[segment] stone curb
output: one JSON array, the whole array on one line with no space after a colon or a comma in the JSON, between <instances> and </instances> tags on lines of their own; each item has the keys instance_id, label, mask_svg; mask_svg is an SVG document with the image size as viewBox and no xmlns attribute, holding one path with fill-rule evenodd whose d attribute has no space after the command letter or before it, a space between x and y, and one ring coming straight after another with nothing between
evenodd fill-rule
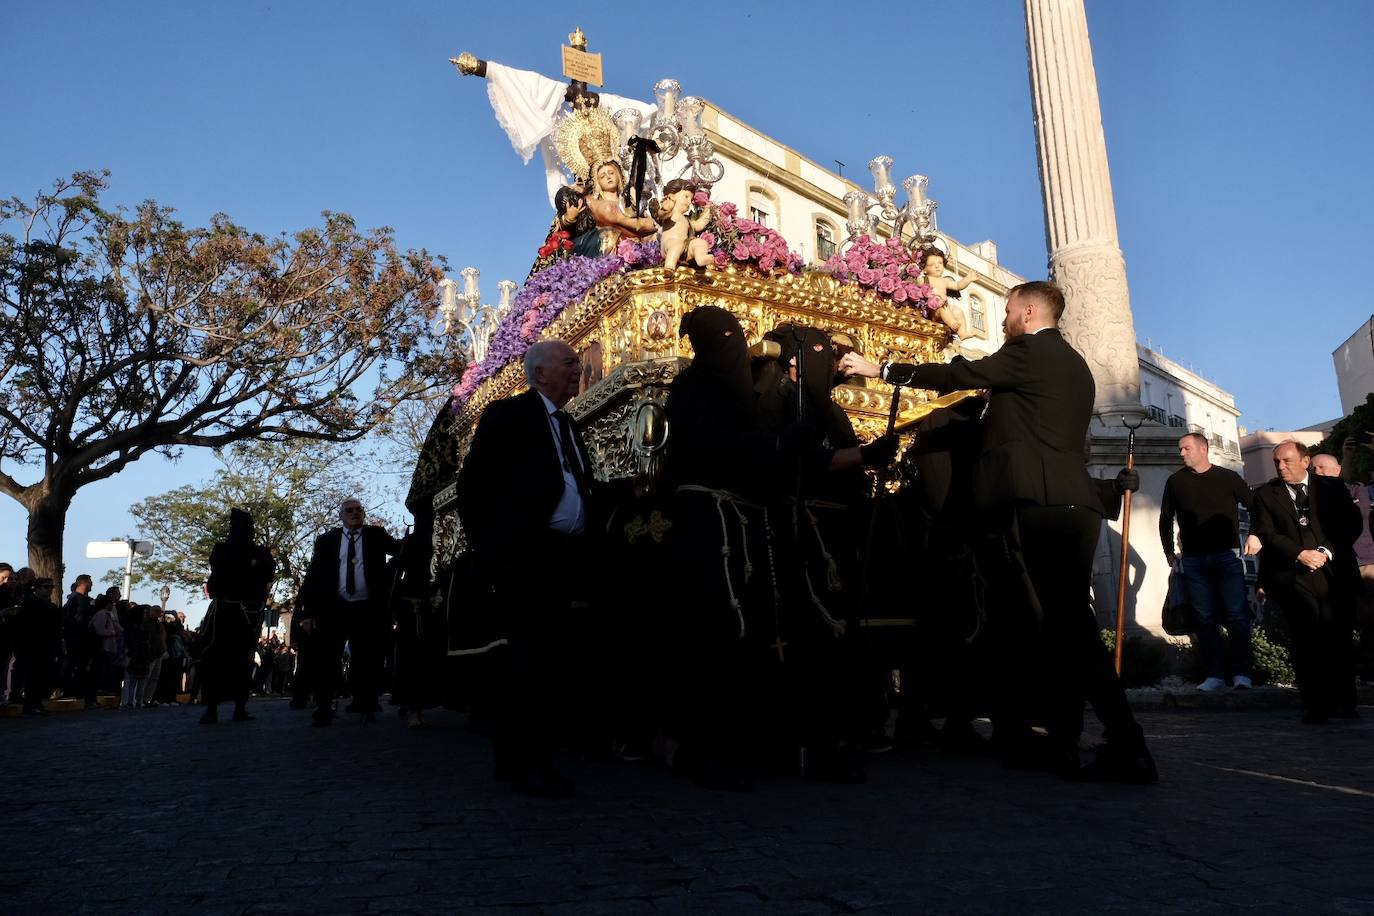
<instances>
[{"instance_id":1,"label":"stone curb","mask_svg":"<svg viewBox=\"0 0 1374 916\"><path fill-rule=\"evenodd\" d=\"M1185 688L1162 687L1134 688L1125 691L1132 708L1145 709L1179 708L1198 709L1298 708L1301 706L1297 688L1284 686L1261 686L1246 690L1225 689L1214 693L1205 693L1197 690L1195 685L1189 685ZM1374 684L1364 684L1356 688L1360 705L1374 705Z\"/></svg>"}]
</instances>

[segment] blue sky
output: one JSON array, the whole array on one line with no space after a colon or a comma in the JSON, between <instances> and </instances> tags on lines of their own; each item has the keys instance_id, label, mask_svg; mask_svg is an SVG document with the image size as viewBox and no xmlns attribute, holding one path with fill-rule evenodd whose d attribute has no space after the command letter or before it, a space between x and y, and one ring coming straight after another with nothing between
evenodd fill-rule
<instances>
[{"instance_id":1,"label":"blue sky","mask_svg":"<svg viewBox=\"0 0 1374 916\"><path fill-rule=\"evenodd\" d=\"M896 174L928 173L944 230L966 242L995 239L1003 264L1028 277L1043 276L1046 257L1020 3L1010 0L869 7L852 16L832 2L711 6L706 26L689 26L691 6L644 4L271 2L0 2L0 74L7 89L0 155L0 194L26 197L76 168L112 169L111 202L161 201L195 224L221 210L255 231L280 232L315 223L324 208L353 214L363 226L392 225L401 243L446 255L454 268L477 265L490 298L500 277L522 279L549 221L539 165L523 166L495 122L481 80L459 77L446 61L460 51L558 77L560 43L579 24L605 59L608 91L647 98L654 81L667 76L821 164L839 160L867 186L866 161L880 152L894 157ZM1089 0L1087 7L1137 335L1235 393L1247 427L1288 429L1326 420L1340 413L1330 354L1374 309L1361 268L1374 241L1369 92L1374 86L1374 4L1351 0L1296 4L1251 0L1159 0L1146 4ZM129 532L128 503L176 484L208 478L214 460L194 453L175 465L147 461L77 496L67 531L68 574L95 566L81 558L84 542ZM25 515L8 499L0 503L0 559L23 560Z\"/></svg>"}]
</instances>

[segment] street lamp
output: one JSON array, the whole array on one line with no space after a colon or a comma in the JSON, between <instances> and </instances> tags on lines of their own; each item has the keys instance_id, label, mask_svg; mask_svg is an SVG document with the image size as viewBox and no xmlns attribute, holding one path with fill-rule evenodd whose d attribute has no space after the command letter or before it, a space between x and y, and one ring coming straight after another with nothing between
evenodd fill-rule
<instances>
[{"instance_id":1,"label":"street lamp","mask_svg":"<svg viewBox=\"0 0 1374 916\"><path fill-rule=\"evenodd\" d=\"M154 550L154 542L129 538L121 540L87 542L86 553L87 558L125 558L126 566L123 587L123 596L128 599L131 589L131 575L134 556L146 557L151 556Z\"/></svg>"}]
</instances>

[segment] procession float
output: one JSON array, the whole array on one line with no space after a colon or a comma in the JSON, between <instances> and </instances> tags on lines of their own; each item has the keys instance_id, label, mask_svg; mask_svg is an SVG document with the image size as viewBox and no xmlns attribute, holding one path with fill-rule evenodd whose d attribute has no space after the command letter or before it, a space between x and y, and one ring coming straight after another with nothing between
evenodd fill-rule
<instances>
[{"instance_id":1,"label":"procession float","mask_svg":"<svg viewBox=\"0 0 1374 916\"><path fill-rule=\"evenodd\" d=\"M727 167L716 147L721 141L702 121L712 107L667 78L654 84L652 104L590 89L601 82L600 54L590 54L580 29L563 49L565 83L463 54L451 62L464 75L484 78L496 117L522 156L543 155L554 214L548 232L532 249L533 266L523 284L502 280L499 304L482 306L477 271L471 267L441 284L441 319L464 339L469 363L422 449L406 504L433 523L433 572L441 580L464 549L455 480L483 408L526 387L520 358L535 341L553 337L567 342L581 356L583 375L579 393L566 408L582 431L599 479L635 482L626 492L651 494L671 432L663 411L670 383L692 358L690 342L677 334L682 315L703 304L724 307L738 318L757 354L765 333L787 322L814 327L872 359L922 363L945 358L960 322L946 310L947 296L968 285L948 275L953 247L935 226L936 202L926 196L927 178L918 174L901 183L907 198L899 207L888 156L869 162L874 185L871 195L851 183L842 198L845 236L808 259L758 212L718 196ZM889 386L866 387L859 378L833 393L864 441L882 433L895 418L899 430L962 393L935 400L932 393L900 389L895 411ZM625 511L617 523L625 540L659 540L667 520L647 501L643 512ZM925 270L932 255L939 258L940 272Z\"/></svg>"}]
</instances>

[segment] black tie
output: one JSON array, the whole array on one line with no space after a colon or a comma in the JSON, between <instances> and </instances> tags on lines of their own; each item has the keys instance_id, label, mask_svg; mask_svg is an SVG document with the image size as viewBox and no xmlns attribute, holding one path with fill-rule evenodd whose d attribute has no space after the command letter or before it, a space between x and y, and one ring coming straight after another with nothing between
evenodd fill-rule
<instances>
[{"instance_id":1,"label":"black tie","mask_svg":"<svg viewBox=\"0 0 1374 916\"><path fill-rule=\"evenodd\" d=\"M560 435L564 466L572 472L580 495L584 500L590 497L590 486L572 435L572 426L570 418L562 409L554 411L553 416L557 419Z\"/></svg>"},{"instance_id":2,"label":"black tie","mask_svg":"<svg viewBox=\"0 0 1374 916\"><path fill-rule=\"evenodd\" d=\"M1308 515L1309 509L1309 505L1306 484L1300 483L1295 486L1296 494L1295 503L1299 516L1304 518Z\"/></svg>"},{"instance_id":3,"label":"black tie","mask_svg":"<svg viewBox=\"0 0 1374 916\"><path fill-rule=\"evenodd\" d=\"M355 570L356 548L356 534L352 532L347 532L348 546L346 562L346 570L345 587L346 593L350 595L354 594L356 587Z\"/></svg>"}]
</instances>

